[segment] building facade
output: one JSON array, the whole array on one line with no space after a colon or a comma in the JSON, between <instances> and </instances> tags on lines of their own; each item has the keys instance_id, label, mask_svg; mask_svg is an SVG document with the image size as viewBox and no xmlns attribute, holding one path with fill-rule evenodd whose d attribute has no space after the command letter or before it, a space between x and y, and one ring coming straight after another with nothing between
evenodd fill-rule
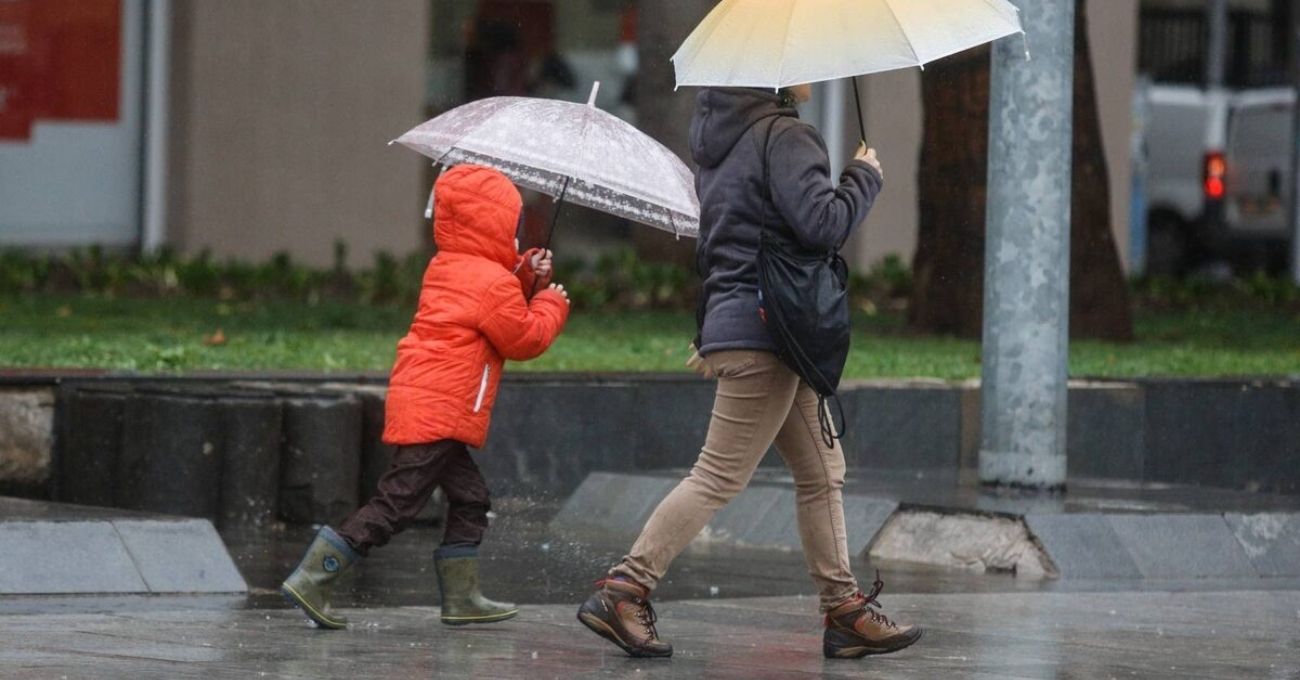
<instances>
[{"instance_id":1,"label":"building facade","mask_svg":"<svg viewBox=\"0 0 1300 680\"><path fill-rule=\"evenodd\" d=\"M428 241L422 214L432 176L426 160L386 142L432 115L479 96L513 93L583 100L594 80L602 81L600 106L636 122L636 1L626 0L0 0L0 247L104 246L125 249L170 247L185 252L209 251L219 257L262 259L282 250L303 261L322 265L331 259L335 242L346 242L354 260L367 260L373 251L408 252ZM923 120L919 70L861 78L867 133L887 167L888 187L849 250L860 267L893 253L910 261L917 233L916 174ZM1127 251L1134 91L1139 81L1139 56L1145 11L1194 12L1205 0L1089 0L1090 34L1117 243ZM805 116L823 129L836 162L850 155L857 135L850 89L842 82L819 85ZM1232 0L1237 13L1266 14L1278 0ZM529 220L544 220L545 201L532 200Z\"/></svg>"}]
</instances>

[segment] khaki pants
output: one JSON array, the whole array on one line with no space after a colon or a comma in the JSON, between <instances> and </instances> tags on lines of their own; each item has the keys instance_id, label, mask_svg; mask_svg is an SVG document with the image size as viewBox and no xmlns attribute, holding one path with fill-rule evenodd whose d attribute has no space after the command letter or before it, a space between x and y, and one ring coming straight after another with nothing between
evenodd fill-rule
<instances>
[{"instance_id":1,"label":"khaki pants","mask_svg":"<svg viewBox=\"0 0 1300 680\"><path fill-rule=\"evenodd\" d=\"M859 591L850 567L842 499L845 464L841 446L827 447L820 435L817 394L771 353L759 351L721 351L703 359L719 379L707 440L690 474L658 505L628 555L610 571L610 576L623 576L654 590L670 564L721 508L745 488L768 447L774 443L794 477L797 500L797 519L808 570L817 587L823 612L837 606Z\"/></svg>"}]
</instances>

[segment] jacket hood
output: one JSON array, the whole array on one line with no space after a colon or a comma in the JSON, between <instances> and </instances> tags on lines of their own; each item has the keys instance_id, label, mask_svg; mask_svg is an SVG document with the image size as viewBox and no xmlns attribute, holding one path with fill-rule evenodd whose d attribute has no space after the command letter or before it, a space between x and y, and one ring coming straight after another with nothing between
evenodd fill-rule
<instances>
[{"instance_id":1,"label":"jacket hood","mask_svg":"<svg viewBox=\"0 0 1300 680\"><path fill-rule=\"evenodd\" d=\"M729 88L707 88L698 93L696 106L690 126L689 141L693 160L703 168L718 167L749 128L762 119L772 116L798 116L795 107L784 105L781 94L769 90L750 88Z\"/></svg>"},{"instance_id":2,"label":"jacket hood","mask_svg":"<svg viewBox=\"0 0 1300 680\"><path fill-rule=\"evenodd\" d=\"M519 256L514 241L522 207L522 200L518 190L504 174L492 168L473 165L458 165L442 173L434 187L434 240L440 252L465 254L485 258L501 264L508 269L514 269Z\"/></svg>"}]
</instances>

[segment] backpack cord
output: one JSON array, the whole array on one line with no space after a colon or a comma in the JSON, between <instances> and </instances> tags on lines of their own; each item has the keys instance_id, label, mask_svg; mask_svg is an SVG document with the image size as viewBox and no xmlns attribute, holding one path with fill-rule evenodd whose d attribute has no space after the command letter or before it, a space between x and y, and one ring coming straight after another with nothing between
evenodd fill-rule
<instances>
[{"instance_id":1,"label":"backpack cord","mask_svg":"<svg viewBox=\"0 0 1300 680\"><path fill-rule=\"evenodd\" d=\"M829 448L833 448L836 440L841 439L848 425L842 402L835 391L828 395L818 394L818 422L822 440ZM796 357L811 370L817 372L817 377L824 382L828 382L805 353L778 313L773 313L769 317ZM764 172L764 187L770 199L774 200L770 186L769 159L771 134L777 118L773 116L766 131L762 153L762 160ZM828 407L828 402L834 398L842 428L836 428L834 418ZM762 211L763 224L760 233L760 242L767 232L767 207L765 204Z\"/></svg>"},{"instance_id":2,"label":"backpack cord","mask_svg":"<svg viewBox=\"0 0 1300 680\"><path fill-rule=\"evenodd\" d=\"M829 397L818 395L818 411L819 425L823 441L829 448L833 448L836 440L842 439L844 429L847 429L847 422L845 412L841 401L837 393L833 393ZM830 411L828 405L832 398L835 402L839 415L842 427L837 430L833 415Z\"/></svg>"}]
</instances>

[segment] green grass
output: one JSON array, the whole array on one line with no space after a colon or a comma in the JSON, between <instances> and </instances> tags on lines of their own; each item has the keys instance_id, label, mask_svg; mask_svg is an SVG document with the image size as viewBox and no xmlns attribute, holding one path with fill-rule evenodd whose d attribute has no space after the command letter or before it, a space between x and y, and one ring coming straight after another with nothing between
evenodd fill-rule
<instances>
[{"instance_id":1,"label":"green grass","mask_svg":"<svg viewBox=\"0 0 1300 680\"><path fill-rule=\"evenodd\" d=\"M163 372L203 369L234 370L387 371L392 362L395 344L409 321L409 309L332 303L314 305L286 302L232 303L190 299L144 300L62 296L0 296L0 367L68 367ZM1300 314L1279 309L1223 309L1194 311L1146 311L1137 313L1137 342L1125 345L1090 342L1073 343L1071 358L1071 375L1117 377L1164 375L1234 376L1300 375ZM564 335L542 359L514 366L512 370L545 371L682 371L694 325L691 314L670 312L586 313L575 313ZM979 376L979 346L976 341L909 335L895 316L860 317L846 376L853 378L892 377L970 378ZM204 344L219 327L227 341L222 345Z\"/></svg>"}]
</instances>

